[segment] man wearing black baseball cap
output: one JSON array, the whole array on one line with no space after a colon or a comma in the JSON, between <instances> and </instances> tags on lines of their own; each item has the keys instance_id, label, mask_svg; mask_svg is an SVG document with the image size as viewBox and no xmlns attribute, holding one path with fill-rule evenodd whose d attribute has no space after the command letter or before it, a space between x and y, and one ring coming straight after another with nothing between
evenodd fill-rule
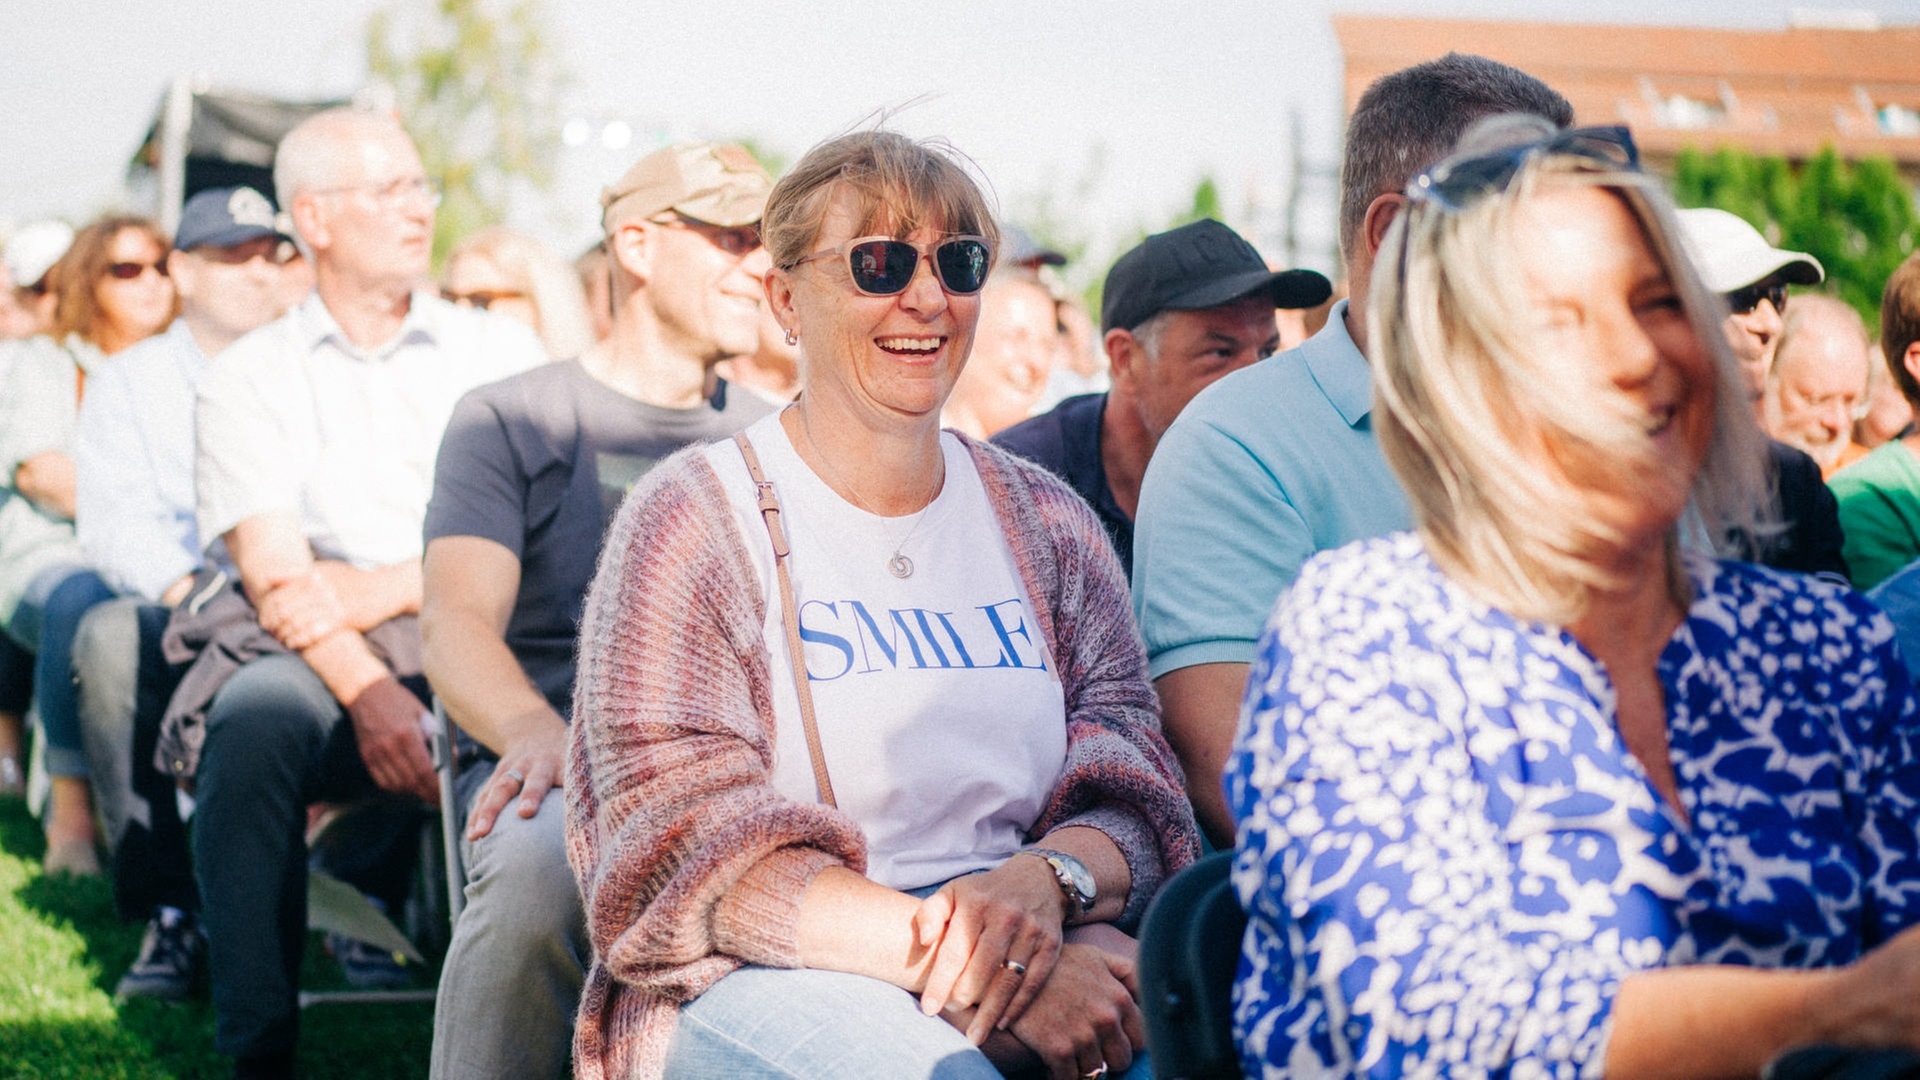
<instances>
[{"instance_id":1,"label":"man wearing black baseball cap","mask_svg":"<svg viewBox=\"0 0 1920 1080\"><path fill-rule=\"evenodd\" d=\"M1193 397L1218 378L1276 352L1280 342L1274 309L1314 307L1328 299L1332 288L1325 276L1310 270L1271 271L1251 244L1221 222L1204 219L1147 238L1116 261L1105 282L1102 309L1102 343L1111 365L1112 387L1108 392L1068 398L1050 411L1001 432L993 441L1060 474L1087 500L1105 524L1123 565L1131 571L1133 522L1142 478L1159 439Z\"/></svg>"},{"instance_id":2,"label":"man wearing black baseball cap","mask_svg":"<svg viewBox=\"0 0 1920 1080\"><path fill-rule=\"evenodd\" d=\"M171 605L183 596L204 551L195 523L193 395L210 359L238 338L281 315L282 264L291 247L267 198L250 187L204 190L187 201L166 267L181 299L180 315L166 331L133 346L91 374L77 422L75 449L78 539L90 563L123 597L91 609L80 624L73 651L83 732L98 802L114 857L115 894L124 916L150 919L140 953L118 986L119 996L186 997L202 942L198 931L191 863L173 796L174 783L134 752L137 692L171 676L158 643Z\"/></svg>"}]
</instances>

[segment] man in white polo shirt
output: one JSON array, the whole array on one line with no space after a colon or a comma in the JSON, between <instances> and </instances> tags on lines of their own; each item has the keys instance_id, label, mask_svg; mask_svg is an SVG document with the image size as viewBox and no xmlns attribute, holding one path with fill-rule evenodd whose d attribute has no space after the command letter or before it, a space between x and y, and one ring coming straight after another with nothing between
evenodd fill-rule
<instances>
[{"instance_id":1,"label":"man in white polo shirt","mask_svg":"<svg viewBox=\"0 0 1920 1080\"><path fill-rule=\"evenodd\" d=\"M249 335L216 358L199 386L196 414L198 521L202 538L222 537L256 615L219 632L240 634L238 647L220 650L244 659L197 713L188 687L212 680L195 665L169 711L160 756L174 773L197 784L194 855L209 945L218 1051L235 1057L237 1076L290 1076L298 1028L297 979L305 927L305 807L313 801L362 798L380 792L432 802L437 788L422 724L427 707L399 676L417 674L421 536L438 443L454 404L466 390L536 365L545 355L531 332L507 320L457 308L420 289L428 274L437 194L408 135L390 116L338 109L312 117L285 137L275 163L275 186L315 271L316 291L290 314Z\"/></svg>"}]
</instances>

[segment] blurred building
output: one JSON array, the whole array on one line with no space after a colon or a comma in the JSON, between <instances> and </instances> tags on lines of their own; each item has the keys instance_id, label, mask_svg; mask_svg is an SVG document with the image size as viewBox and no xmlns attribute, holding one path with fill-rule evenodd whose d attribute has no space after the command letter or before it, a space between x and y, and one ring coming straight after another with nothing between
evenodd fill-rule
<instances>
[{"instance_id":1,"label":"blurred building","mask_svg":"<svg viewBox=\"0 0 1920 1080\"><path fill-rule=\"evenodd\" d=\"M1843 158L1890 157L1912 185L1920 181L1920 25L1882 26L1869 15L1814 11L1782 31L1333 15L1332 22L1345 58L1344 107L1349 112L1365 88L1379 76L1452 51L1476 53L1514 65L1544 80L1570 98L1580 124L1627 123L1650 166L1667 172L1675 155L1687 145L1709 152L1725 144L1800 162L1831 143Z\"/></svg>"}]
</instances>

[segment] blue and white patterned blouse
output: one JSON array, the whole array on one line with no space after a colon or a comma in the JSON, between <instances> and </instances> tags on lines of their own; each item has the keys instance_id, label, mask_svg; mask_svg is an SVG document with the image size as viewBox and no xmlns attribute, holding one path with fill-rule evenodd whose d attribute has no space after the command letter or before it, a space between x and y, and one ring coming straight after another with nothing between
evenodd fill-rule
<instances>
[{"instance_id":1,"label":"blue and white patterned blouse","mask_svg":"<svg viewBox=\"0 0 1920 1080\"><path fill-rule=\"evenodd\" d=\"M1563 629L1516 620L1478 601L1441 573L1413 534L1352 544L1310 561L1275 612L1260 643L1225 784L1239 827L1234 883L1250 917L1236 990L1236 1033L1249 1075L1597 1075L1604 1061L1612 1001L1622 979L1640 969L1689 962L1790 966L1843 965L1920 917L1920 743L1914 693L1885 617L1854 592L1812 579L1695 557L1686 564L1697 598L1659 658L1674 769L1690 827L1664 803L1615 732L1613 688L1603 668Z\"/></svg>"}]
</instances>

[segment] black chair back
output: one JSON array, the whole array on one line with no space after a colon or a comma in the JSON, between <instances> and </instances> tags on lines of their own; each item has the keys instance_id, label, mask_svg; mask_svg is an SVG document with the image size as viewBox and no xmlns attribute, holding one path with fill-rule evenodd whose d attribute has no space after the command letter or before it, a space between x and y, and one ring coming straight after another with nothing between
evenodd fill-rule
<instances>
[{"instance_id":1,"label":"black chair back","mask_svg":"<svg viewBox=\"0 0 1920 1080\"><path fill-rule=\"evenodd\" d=\"M1139 945L1141 990L1153 1072L1157 1080L1206 1080L1241 1076L1232 1030L1230 997L1246 919L1228 880L1233 851L1211 853L1173 877L1155 897L1142 923Z\"/></svg>"}]
</instances>

